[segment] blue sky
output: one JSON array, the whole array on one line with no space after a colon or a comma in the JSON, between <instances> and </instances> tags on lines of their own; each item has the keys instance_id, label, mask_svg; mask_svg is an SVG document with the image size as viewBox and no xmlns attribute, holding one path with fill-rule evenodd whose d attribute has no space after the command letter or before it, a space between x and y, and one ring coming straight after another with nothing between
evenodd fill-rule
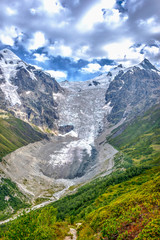
<instances>
[{"instance_id":1,"label":"blue sky","mask_svg":"<svg viewBox=\"0 0 160 240\"><path fill-rule=\"evenodd\" d=\"M160 57L160 2L156 0L61 0L0 0L0 7L1 11L0 20L0 48L8 47L26 62L31 64L40 66L47 71L59 81L67 79L71 81L84 80L88 79L108 71L116 65L121 63L125 66L133 65L138 63L146 57L154 64L159 67Z\"/></svg>"}]
</instances>

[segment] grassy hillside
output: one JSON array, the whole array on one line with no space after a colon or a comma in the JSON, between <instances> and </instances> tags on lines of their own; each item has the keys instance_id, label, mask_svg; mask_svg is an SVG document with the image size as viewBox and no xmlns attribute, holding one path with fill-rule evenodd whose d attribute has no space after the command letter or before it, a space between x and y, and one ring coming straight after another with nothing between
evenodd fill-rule
<instances>
[{"instance_id":1,"label":"grassy hillside","mask_svg":"<svg viewBox=\"0 0 160 240\"><path fill-rule=\"evenodd\" d=\"M0 112L0 159L7 154L29 143L41 140L42 139L46 136L45 135L41 133L34 130L30 125L23 121L14 117L10 114L6 112Z\"/></svg>"},{"instance_id":2,"label":"grassy hillside","mask_svg":"<svg viewBox=\"0 0 160 240\"><path fill-rule=\"evenodd\" d=\"M75 224L77 221L82 223L78 230L78 239L81 240L123 240L129 240L133 239L137 240L160 239L160 166L159 162L160 158L160 153L159 149L160 143L160 124L159 106L157 106L146 113L144 116L140 117L129 123L125 124L114 131L108 139L119 151L115 158L115 171L109 176L97 179L83 186L73 195L67 196L43 209L45 216L50 214L46 212L50 209L57 209L54 213L56 220L49 225L46 218L38 224L31 224L26 220L32 217L31 213L21 217L12 223L1 227L1 235L6 239L35 239L35 235L39 228L43 228L43 233L45 237L40 239L62 239L67 230L67 224ZM52 229L54 229L54 236L48 235L48 226ZM64 231L56 235L56 224L59 224L59 229ZM38 210L32 218L38 219L41 214ZM18 228L20 231L14 231ZM30 235L27 234L27 228Z\"/></svg>"},{"instance_id":3,"label":"grassy hillside","mask_svg":"<svg viewBox=\"0 0 160 240\"><path fill-rule=\"evenodd\" d=\"M88 239L125 239L158 239L160 236L160 208L159 210L160 202L160 174L159 172L160 168L154 168L149 170L142 174L137 177L135 177L128 181L108 187L105 193L97 198L93 205L94 210L93 210L85 216L84 222L81 227L79 231L79 239L83 240Z\"/></svg>"},{"instance_id":4,"label":"grassy hillside","mask_svg":"<svg viewBox=\"0 0 160 240\"><path fill-rule=\"evenodd\" d=\"M33 211L27 214L25 214L21 217L15 220L12 224L4 226L1 226L0 236L0 239L4 239L9 240L13 239L16 240L18 239L33 240L64 240L65 234L66 236L69 230L67 222L57 222L56 217L57 211L51 206L39 210ZM5 237L1 238L4 234L3 233L5 232Z\"/></svg>"},{"instance_id":5,"label":"grassy hillside","mask_svg":"<svg viewBox=\"0 0 160 240\"><path fill-rule=\"evenodd\" d=\"M28 124L14 117L10 114L4 111L0 111L0 162L4 156L13 151L29 143L41 140L45 137L45 135L41 133L36 131ZM1 171L0 174L0 220L4 219L8 217L12 214L14 213L21 208L28 206L26 197L19 191L16 185L8 179L6 179L4 175Z\"/></svg>"},{"instance_id":6,"label":"grassy hillside","mask_svg":"<svg viewBox=\"0 0 160 240\"><path fill-rule=\"evenodd\" d=\"M11 182L11 179L1 178L0 187L0 221L5 219L9 217L18 210L25 207L29 206L29 202L25 195L22 194L18 189L15 183Z\"/></svg>"},{"instance_id":7,"label":"grassy hillside","mask_svg":"<svg viewBox=\"0 0 160 240\"><path fill-rule=\"evenodd\" d=\"M151 165L149 166L159 165L160 157L160 105L157 105L146 112L144 116L135 119L128 123L124 124L118 128L113 131L112 135L106 140L121 152L116 156L115 162L119 164L121 163L124 168L128 165L133 164L137 166L140 165Z\"/></svg>"}]
</instances>

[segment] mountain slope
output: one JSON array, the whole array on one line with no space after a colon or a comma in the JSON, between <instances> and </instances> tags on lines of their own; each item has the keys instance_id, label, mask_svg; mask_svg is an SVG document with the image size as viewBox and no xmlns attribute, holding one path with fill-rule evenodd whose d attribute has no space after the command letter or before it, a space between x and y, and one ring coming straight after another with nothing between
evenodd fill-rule
<instances>
[{"instance_id":1,"label":"mountain slope","mask_svg":"<svg viewBox=\"0 0 160 240\"><path fill-rule=\"evenodd\" d=\"M86 209L86 214L85 219L83 224L79 230L79 240L92 239L110 239L127 240L134 239L138 240L147 239L159 239L160 235L160 217L159 201L160 197L159 190L160 179L159 172L160 168L152 168L154 169L145 172L145 173L117 185L107 188L105 193L98 198L97 198L88 214Z\"/></svg>"},{"instance_id":2,"label":"mountain slope","mask_svg":"<svg viewBox=\"0 0 160 240\"><path fill-rule=\"evenodd\" d=\"M6 178L4 174L0 171L0 220L2 220L6 219L10 217L18 211L18 210L23 209L29 206L30 204L30 199L20 191L16 184L11 181L11 180Z\"/></svg>"},{"instance_id":3,"label":"mountain slope","mask_svg":"<svg viewBox=\"0 0 160 240\"><path fill-rule=\"evenodd\" d=\"M46 135L37 131L31 127L28 123L24 122L21 120L16 118L11 114L1 109L0 114L0 162L4 156L23 146L36 141L39 141L47 137ZM6 178L6 176L3 171L0 171L0 218L1 220L6 218L13 214L18 210L22 208L24 208L28 206L27 202L30 202L29 198L25 196L17 186L10 179Z\"/></svg>"},{"instance_id":4,"label":"mountain slope","mask_svg":"<svg viewBox=\"0 0 160 240\"><path fill-rule=\"evenodd\" d=\"M107 138L107 141L114 146L120 151L117 155L118 156L115 162L118 161L120 164L120 158L123 163L123 159L127 154L128 158L132 158L132 162L136 165L142 165L146 164L155 165L159 165L160 157L160 105L156 105L147 111L144 115L133 120L131 122L127 122L121 125L119 128L114 130L111 136Z\"/></svg>"},{"instance_id":5,"label":"mountain slope","mask_svg":"<svg viewBox=\"0 0 160 240\"><path fill-rule=\"evenodd\" d=\"M46 138L46 135L35 130L28 124L25 122L12 116L10 113L1 110L0 115L0 158L4 157L4 156L13 151L23 146L33 142L42 140L42 139Z\"/></svg>"},{"instance_id":6,"label":"mountain slope","mask_svg":"<svg viewBox=\"0 0 160 240\"><path fill-rule=\"evenodd\" d=\"M57 103L53 98L53 94L62 91L62 89L56 81L50 75L39 69L37 69L33 66L27 64L17 57L14 53L7 49L0 50L0 108L6 110L11 110L16 117L34 124L44 129L48 128L52 129L56 129L56 125L55 120L58 119L57 107Z\"/></svg>"},{"instance_id":7,"label":"mountain slope","mask_svg":"<svg viewBox=\"0 0 160 240\"><path fill-rule=\"evenodd\" d=\"M105 96L106 102L110 107L111 109L110 113L107 117L108 121L115 123L119 122L123 118L128 119L133 118L138 115L144 112L152 106L160 102L160 71L155 68L146 58L145 60L138 65L121 71L119 73L114 79L111 83L107 91Z\"/></svg>"}]
</instances>

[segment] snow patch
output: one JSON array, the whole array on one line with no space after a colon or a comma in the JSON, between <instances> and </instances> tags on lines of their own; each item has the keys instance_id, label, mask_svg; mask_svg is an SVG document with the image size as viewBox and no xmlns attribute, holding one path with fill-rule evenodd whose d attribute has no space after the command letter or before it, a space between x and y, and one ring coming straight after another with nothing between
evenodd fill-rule
<instances>
[{"instance_id":1,"label":"snow patch","mask_svg":"<svg viewBox=\"0 0 160 240\"><path fill-rule=\"evenodd\" d=\"M1 51L0 52L3 56L3 57L0 62L1 69L3 73L3 76L5 80L5 83L1 84L0 87L4 94L6 98L10 103L11 105L15 105L17 104L21 105L21 102L19 96L17 92L18 87L13 85L10 81L11 76L12 78L15 77L15 76L17 72L16 67L17 69L17 62L21 61L18 57L9 50L5 49ZM8 64L10 64L9 66L8 68Z\"/></svg>"},{"instance_id":2,"label":"snow patch","mask_svg":"<svg viewBox=\"0 0 160 240\"><path fill-rule=\"evenodd\" d=\"M5 59L5 60L11 62L9 61L13 61L17 63L17 61L21 61L21 59L11 51L8 49L4 49L0 51L0 52L3 56Z\"/></svg>"},{"instance_id":3,"label":"snow patch","mask_svg":"<svg viewBox=\"0 0 160 240\"><path fill-rule=\"evenodd\" d=\"M1 90L2 90L5 95L6 100L8 100L13 106L17 104L21 105L21 100L20 102L19 96L17 92L18 87L13 85L12 85L9 81L5 83L0 85Z\"/></svg>"},{"instance_id":4,"label":"snow patch","mask_svg":"<svg viewBox=\"0 0 160 240\"><path fill-rule=\"evenodd\" d=\"M30 71L26 69L28 72L32 80L36 80L37 82L37 79L34 74L32 70Z\"/></svg>"},{"instance_id":5,"label":"snow patch","mask_svg":"<svg viewBox=\"0 0 160 240\"><path fill-rule=\"evenodd\" d=\"M56 102L57 99L64 98L64 96L60 93L53 93L53 98Z\"/></svg>"},{"instance_id":6,"label":"snow patch","mask_svg":"<svg viewBox=\"0 0 160 240\"><path fill-rule=\"evenodd\" d=\"M106 113L109 114L110 114L111 111L113 107L110 106L111 102L112 101L109 102L102 108L105 109Z\"/></svg>"},{"instance_id":7,"label":"snow patch","mask_svg":"<svg viewBox=\"0 0 160 240\"><path fill-rule=\"evenodd\" d=\"M64 137L69 136L73 137L78 138L78 134L74 131L73 130L67 133L62 135L63 134L59 134L59 136Z\"/></svg>"}]
</instances>

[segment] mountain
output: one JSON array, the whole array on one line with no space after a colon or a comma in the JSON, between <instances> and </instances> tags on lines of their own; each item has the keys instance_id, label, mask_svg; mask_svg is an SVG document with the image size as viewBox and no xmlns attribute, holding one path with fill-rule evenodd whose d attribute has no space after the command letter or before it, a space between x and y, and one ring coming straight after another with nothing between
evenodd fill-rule
<instances>
[{"instance_id":1,"label":"mountain","mask_svg":"<svg viewBox=\"0 0 160 240\"><path fill-rule=\"evenodd\" d=\"M106 93L105 97L107 106L109 106L111 110L109 115L107 117L108 121L115 123L119 122L123 118L128 119L133 118L138 115L144 112L152 106L160 102L160 71L155 68L146 58L139 65L120 71L111 83Z\"/></svg>"},{"instance_id":2,"label":"mountain","mask_svg":"<svg viewBox=\"0 0 160 240\"><path fill-rule=\"evenodd\" d=\"M10 51L5 49L1 51L0 60L0 153L1 160L0 165L0 219L4 219L28 206L43 202L35 208L51 203L50 205L41 209L24 214L9 224L0 227L0 239L64 239L68 233L71 224L74 229L79 222L77 231L79 240L94 239L133 239L137 240L148 239L159 239L160 235L159 210L159 188L160 182L159 175L160 147L160 72L146 59L136 66L124 68L121 64L111 71L95 78L84 82L70 82L66 81L59 84L45 72L25 63ZM39 130L48 132L48 136ZM62 198L66 193L70 194Z\"/></svg>"},{"instance_id":3,"label":"mountain","mask_svg":"<svg viewBox=\"0 0 160 240\"><path fill-rule=\"evenodd\" d=\"M31 144L25 147L19 149L4 158L5 160L1 163L1 167L7 176L8 176L25 190L32 192L32 198L52 197L54 192L66 189L71 185L86 181L99 173L102 169L107 171L112 168L113 163L112 158L117 151L113 147L108 144L104 146L99 146L98 148L106 148L108 152L103 151L103 154L98 156L98 150L94 142L94 141L103 130L104 126L104 120L107 109L104 108L105 102L105 92L112 78L110 75L104 74L95 79L84 82L71 83L65 82L61 83L61 87L63 91L54 94L54 98L58 104L57 107L57 111L60 118L56 120L60 134L57 136L50 136L50 140L44 140L40 142Z\"/></svg>"},{"instance_id":4,"label":"mountain","mask_svg":"<svg viewBox=\"0 0 160 240\"><path fill-rule=\"evenodd\" d=\"M136 118L142 116L147 109L154 106L160 102L160 72L146 59L138 65L128 68L119 65L111 71L95 78L84 82L71 82L65 81L58 84L56 81L43 71L25 63L9 50L5 49L1 51L0 60L0 68L1 72L0 85L0 108L10 114L14 116L16 123L18 118L30 124L34 127L48 133L48 137L39 141L31 135L32 140L25 143L33 142L25 146L21 147L23 144L11 149L15 150L9 154L3 157L0 167L6 177L15 182L24 193L29 194L32 202L44 201L50 199L53 201L59 198L71 189L99 176L105 176L116 170L117 160L115 157L119 150L110 140L106 141L106 137L114 130L118 134L116 130L118 126L121 134L126 127L124 124L129 124ZM125 163L122 168L127 168L130 164L130 159L126 156ZM29 126L21 122L25 129ZM17 126L16 133L20 130L20 126ZM124 159L120 155L120 161ZM16 140L19 134L15 135Z\"/></svg>"},{"instance_id":5,"label":"mountain","mask_svg":"<svg viewBox=\"0 0 160 240\"><path fill-rule=\"evenodd\" d=\"M47 128L52 129L56 129L55 119L58 119L57 107L57 103L53 98L53 94L55 94L62 91L62 90L58 83L49 75L41 70L35 68L34 66L26 64L11 51L7 49L0 50L0 108L11 112L17 117L23 120L38 126L39 127L45 129Z\"/></svg>"}]
</instances>

